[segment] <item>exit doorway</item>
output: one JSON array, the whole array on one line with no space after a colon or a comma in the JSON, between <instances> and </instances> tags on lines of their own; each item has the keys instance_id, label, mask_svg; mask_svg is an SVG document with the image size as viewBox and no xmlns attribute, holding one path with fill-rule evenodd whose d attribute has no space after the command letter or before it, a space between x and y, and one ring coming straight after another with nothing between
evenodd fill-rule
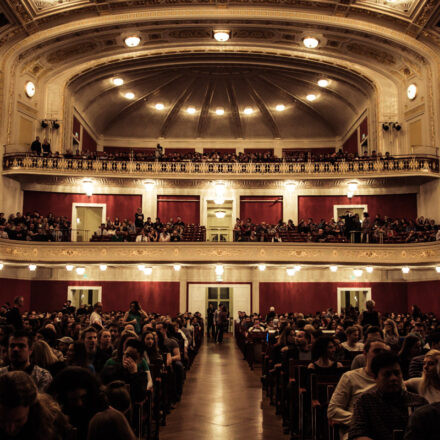
<instances>
[{"instance_id":1,"label":"exit doorway","mask_svg":"<svg viewBox=\"0 0 440 440\"><path fill-rule=\"evenodd\" d=\"M366 301L371 300L371 288L347 287L348 288L337 288L337 310L339 315L342 310L350 306L358 309L360 313L366 310Z\"/></svg>"},{"instance_id":2,"label":"exit doorway","mask_svg":"<svg viewBox=\"0 0 440 440\"><path fill-rule=\"evenodd\" d=\"M231 200L225 201L220 205L211 200L207 200L207 241L224 242L232 241L232 206L233 202Z\"/></svg>"},{"instance_id":3,"label":"exit doorway","mask_svg":"<svg viewBox=\"0 0 440 440\"><path fill-rule=\"evenodd\" d=\"M345 215L346 215L346 211L350 211L354 214L358 214L359 218L359 219L362 223L363 219L363 213L368 212L368 205L356 205L352 204L354 205L333 205L334 217L334 221L338 221L339 217Z\"/></svg>"},{"instance_id":4,"label":"exit doorway","mask_svg":"<svg viewBox=\"0 0 440 440\"><path fill-rule=\"evenodd\" d=\"M72 230L71 241L89 241L93 234L95 232L99 229L100 225L106 221L106 204L96 204L92 203L88 204L84 203L72 203Z\"/></svg>"},{"instance_id":5,"label":"exit doorway","mask_svg":"<svg viewBox=\"0 0 440 440\"><path fill-rule=\"evenodd\" d=\"M68 286L68 292L67 299L71 301L72 305L78 309L82 305L92 306L98 302L102 302L102 286Z\"/></svg>"}]
</instances>

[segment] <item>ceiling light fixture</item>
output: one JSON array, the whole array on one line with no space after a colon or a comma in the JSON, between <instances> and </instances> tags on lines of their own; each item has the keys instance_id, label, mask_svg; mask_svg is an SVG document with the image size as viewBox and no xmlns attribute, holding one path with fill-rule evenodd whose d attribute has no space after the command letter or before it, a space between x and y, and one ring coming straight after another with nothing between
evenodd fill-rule
<instances>
[{"instance_id":1,"label":"ceiling light fixture","mask_svg":"<svg viewBox=\"0 0 440 440\"><path fill-rule=\"evenodd\" d=\"M286 181L284 184L286 188L290 191L294 191L297 185L297 182L291 181Z\"/></svg>"},{"instance_id":2,"label":"ceiling light fixture","mask_svg":"<svg viewBox=\"0 0 440 440\"><path fill-rule=\"evenodd\" d=\"M216 218L221 219L222 219L226 216L226 212L224 211L216 211L215 214Z\"/></svg>"},{"instance_id":3,"label":"ceiling light fixture","mask_svg":"<svg viewBox=\"0 0 440 440\"><path fill-rule=\"evenodd\" d=\"M181 269L181 265L179 264L174 264L173 267L176 272L179 272Z\"/></svg>"},{"instance_id":4,"label":"ceiling light fixture","mask_svg":"<svg viewBox=\"0 0 440 440\"><path fill-rule=\"evenodd\" d=\"M405 267L401 267L403 268L401 269L404 274L408 274L410 272L410 268L406 266L403 266Z\"/></svg>"},{"instance_id":5,"label":"ceiling light fixture","mask_svg":"<svg viewBox=\"0 0 440 440\"><path fill-rule=\"evenodd\" d=\"M373 271L374 270L372 266L368 266L366 267L365 268L366 272L371 274Z\"/></svg>"},{"instance_id":6,"label":"ceiling light fixture","mask_svg":"<svg viewBox=\"0 0 440 440\"><path fill-rule=\"evenodd\" d=\"M31 98L35 95L36 89L35 85L32 81L28 81L25 85L25 92L28 97Z\"/></svg>"},{"instance_id":7,"label":"ceiling light fixture","mask_svg":"<svg viewBox=\"0 0 440 440\"><path fill-rule=\"evenodd\" d=\"M143 184L145 188L148 192L152 191L155 185L155 181L151 180L145 180L144 179Z\"/></svg>"},{"instance_id":8,"label":"ceiling light fixture","mask_svg":"<svg viewBox=\"0 0 440 440\"><path fill-rule=\"evenodd\" d=\"M293 268L287 268L286 271L288 276L294 276L296 272L297 271Z\"/></svg>"},{"instance_id":9,"label":"ceiling light fixture","mask_svg":"<svg viewBox=\"0 0 440 440\"><path fill-rule=\"evenodd\" d=\"M138 270L143 271L145 269L145 265L144 264L140 264L138 265L137 266Z\"/></svg>"},{"instance_id":10,"label":"ceiling light fixture","mask_svg":"<svg viewBox=\"0 0 440 440\"><path fill-rule=\"evenodd\" d=\"M246 107L244 110L244 114L249 115L250 115L255 111L250 107Z\"/></svg>"},{"instance_id":11,"label":"ceiling light fixture","mask_svg":"<svg viewBox=\"0 0 440 440\"><path fill-rule=\"evenodd\" d=\"M215 111L216 114L220 116L224 115L225 112L223 108L217 108Z\"/></svg>"},{"instance_id":12,"label":"ceiling light fixture","mask_svg":"<svg viewBox=\"0 0 440 440\"><path fill-rule=\"evenodd\" d=\"M86 195L89 197L93 195L93 181L90 179L84 179L82 182L83 189Z\"/></svg>"},{"instance_id":13,"label":"ceiling light fixture","mask_svg":"<svg viewBox=\"0 0 440 440\"><path fill-rule=\"evenodd\" d=\"M134 35L126 37L124 41L126 46L132 48L132 47L136 47L140 44L141 38L137 35Z\"/></svg>"},{"instance_id":14,"label":"ceiling light fixture","mask_svg":"<svg viewBox=\"0 0 440 440\"><path fill-rule=\"evenodd\" d=\"M85 271L85 267L77 267L76 269L76 273L79 275L84 275Z\"/></svg>"},{"instance_id":15,"label":"ceiling light fixture","mask_svg":"<svg viewBox=\"0 0 440 440\"><path fill-rule=\"evenodd\" d=\"M315 101L317 98L317 96L313 94L308 94L306 97L307 100L311 102Z\"/></svg>"},{"instance_id":16,"label":"ceiling light fixture","mask_svg":"<svg viewBox=\"0 0 440 440\"><path fill-rule=\"evenodd\" d=\"M440 273L440 266L436 266L435 269L437 273Z\"/></svg>"},{"instance_id":17,"label":"ceiling light fixture","mask_svg":"<svg viewBox=\"0 0 440 440\"><path fill-rule=\"evenodd\" d=\"M70 272L74 269L74 266L69 264L65 266L66 270Z\"/></svg>"},{"instance_id":18,"label":"ceiling light fixture","mask_svg":"<svg viewBox=\"0 0 440 440\"><path fill-rule=\"evenodd\" d=\"M328 87L328 86L330 83L331 82L327 79L320 79L317 84L319 85L317 86L324 88Z\"/></svg>"},{"instance_id":19,"label":"ceiling light fixture","mask_svg":"<svg viewBox=\"0 0 440 440\"><path fill-rule=\"evenodd\" d=\"M186 109L187 113L192 114L196 113L196 109L193 107L189 107Z\"/></svg>"},{"instance_id":20,"label":"ceiling light fixture","mask_svg":"<svg viewBox=\"0 0 440 440\"><path fill-rule=\"evenodd\" d=\"M146 276L150 276L151 275L153 270L152 267L145 267L143 271Z\"/></svg>"},{"instance_id":21,"label":"ceiling light fixture","mask_svg":"<svg viewBox=\"0 0 440 440\"><path fill-rule=\"evenodd\" d=\"M225 42L229 40L231 35L230 36L231 32L228 30L214 30L213 33L213 37L216 41L221 42Z\"/></svg>"},{"instance_id":22,"label":"ceiling light fixture","mask_svg":"<svg viewBox=\"0 0 440 440\"><path fill-rule=\"evenodd\" d=\"M408 86L407 91L407 96L409 100L413 100L416 98L417 94L417 86L414 84L412 84Z\"/></svg>"},{"instance_id":23,"label":"ceiling light fixture","mask_svg":"<svg viewBox=\"0 0 440 440\"><path fill-rule=\"evenodd\" d=\"M301 270L302 266L298 265L295 265L294 268L295 271L298 272Z\"/></svg>"},{"instance_id":24,"label":"ceiling light fixture","mask_svg":"<svg viewBox=\"0 0 440 440\"><path fill-rule=\"evenodd\" d=\"M356 277L361 277L363 273L364 272L360 269L354 269L353 272Z\"/></svg>"},{"instance_id":25,"label":"ceiling light fixture","mask_svg":"<svg viewBox=\"0 0 440 440\"><path fill-rule=\"evenodd\" d=\"M276 105L275 109L277 110L275 111L281 112L285 110L285 105L281 104L277 104L279 105Z\"/></svg>"},{"instance_id":26,"label":"ceiling light fixture","mask_svg":"<svg viewBox=\"0 0 440 440\"><path fill-rule=\"evenodd\" d=\"M122 78L118 77L112 79L112 83L116 86L120 86L124 84L124 80Z\"/></svg>"},{"instance_id":27,"label":"ceiling light fixture","mask_svg":"<svg viewBox=\"0 0 440 440\"><path fill-rule=\"evenodd\" d=\"M303 39L303 43L306 48L312 49L316 48L319 44L319 40L313 37L307 37Z\"/></svg>"},{"instance_id":28,"label":"ceiling light fixture","mask_svg":"<svg viewBox=\"0 0 440 440\"><path fill-rule=\"evenodd\" d=\"M107 269L107 265L105 264L100 264L99 267L101 271L106 271Z\"/></svg>"},{"instance_id":29,"label":"ceiling light fixture","mask_svg":"<svg viewBox=\"0 0 440 440\"><path fill-rule=\"evenodd\" d=\"M223 265L216 265L215 268L215 272L217 276L220 276L224 274L224 269Z\"/></svg>"},{"instance_id":30,"label":"ceiling light fixture","mask_svg":"<svg viewBox=\"0 0 440 440\"><path fill-rule=\"evenodd\" d=\"M0 270L2 270L4 266L4 264L2 263L0 263Z\"/></svg>"},{"instance_id":31,"label":"ceiling light fixture","mask_svg":"<svg viewBox=\"0 0 440 440\"><path fill-rule=\"evenodd\" d=\"M338 266L334 265L333 265L329 267L330 271L334 273L338 271Z\"/></svg>"},{"instance_id":32,"label":"ceiling light fixture","mask_svg":"<svg viewBox=\"0 0 440 440\"><path fill-rule=\"evenodd\" d=\"M156 110L159 110L160 111L164 109L164 104L160 103L157 103L155 106Z\"/></svg>"},{"instance_id":33,"label":"ceiling light fixture","mask_svg":"<svg viewBox=\"0 0 440 440\"><path fill-rule=\"evenodd\" d=\"M264 264L260 264L259 263L258 268L260 271L265 271L266 269L266 265Z\"/></svg>"},{"instance_id":34,"label":"ceiling light fixture","mask_svg":"<svg viewBox=\"0 0 440 440\"><path fill-rule=\"evenodd\" d=\"M135 98L135 94L132 92L126 92L124 95L125 98L129 100L133 100Z\"/></svg>"},{"instance_id":35,"label":"ceiling light fixture","mask_svg":"<svg viewBox=\"0 0 440 440\"><path fill-rule=\"evenodd\" d=\"M28 268L29 268L30 271L35 271L37 267L37 265L33 264L29 264Z\"/></svg>"}]
</instances>

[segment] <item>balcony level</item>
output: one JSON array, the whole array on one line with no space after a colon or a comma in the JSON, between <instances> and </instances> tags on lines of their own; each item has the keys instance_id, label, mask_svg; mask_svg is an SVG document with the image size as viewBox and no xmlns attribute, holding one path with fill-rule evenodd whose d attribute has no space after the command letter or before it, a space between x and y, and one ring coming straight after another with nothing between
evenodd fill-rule
<instances>
[{"instance_id":1,"label":"balcony level","mask_svg":"<svg viewBox=\"0 0 440 440\"><path fill-rule=\"evenodd\" d=\"M415 155L397 156L390 159L365 159L349 161L344 160L332 162L301 162L245 163L189 162L156 162L129 160L99 159L91 159L79 157L67 158L61 157L40 157L21 153L5 155L3 159L3 174L14 176L29 174L34 175L50 175L83 177L90 176L127 178L200 179L232 179L236 180L245 179L303 179L307 180L318 179L350 178L413 177L435 178L440 176L439 158L435 156L423 155Z\"/></svg>"}]
</instances>

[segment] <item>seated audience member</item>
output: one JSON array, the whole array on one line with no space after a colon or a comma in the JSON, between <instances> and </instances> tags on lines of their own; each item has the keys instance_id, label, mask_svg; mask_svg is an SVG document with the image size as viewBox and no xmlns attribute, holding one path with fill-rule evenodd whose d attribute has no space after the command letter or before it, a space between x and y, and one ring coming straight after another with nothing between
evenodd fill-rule
<instances>
[{"instance_id":1,"label":"seated audience member","mask_svg":"<svg viewBox=\"0 0 440 440\"><path fill-rule=\"evenodd\" d=\"M342 364L336 361L335 360L336 346L333 338L326 336L320 336L314 343L312 347L312 358L314 361L308 365L308 369L311 369L319 373L331 374L332 373L339 368L342 368Z\"/></svg>"},{"instance_id":2,"label":"seated audience member","mask_svg":"<svg viewBox=\"0 0 440 440\"><path fill-rule=\"evenodd\" d=\"M394 320L390 319L387 319L384 323L384 341L391 347L393 347L398 346L400 338L398 331L397 326Z\"/></svg>"},{"instance_id":3,"label":"seated audience member","mask_svg":"<svg viewBox=\"0 0 440 440\"><path fill-rule=\"evenodd\" d=\"M364 440L368 439L381 440L393 440L393 430L404 430L408 423L410 410L427 404L426 400L422 397L404 390L403 385L402 373L397 355L391 352L378 354L372 361L371 370L377 383L375 389L367 391L359 397L355 404L349 431L349 440Z\"/></svg>"},{"instance_id":4,"label":"seated audience member","mask_svg":"<svg viewBox=\"0 0 440 440\"><path fill-rule=\"evenodd\" d=\"M360 335L359 328L355 326L351 326L346 329L346 333L347 339L344 343L343 341L341 345L347 352L359 352L363 351L363 348L364 344L360 342L359 343Z\"/></svg>"},{"instance_id":5,"label":"seated audience member","mask_svg":"<svg viewBox=\"0 0 440 440\"><path fill-rule=\"evenodd\" d=\"M405 432L404 440L438 440L440 429L440 402L436 402L417 409L410 418L407 428Z\"/></svg>"},{"instance_id":6,"label":"seated audience member","mask_svg":"<svg viewBox=\"0 0 440 440\"><path fill-rule=\"evenodd\" d=\"M409 367L410 363L413 358L421 353L421 344L420 340L417 336L411 335L407 335L404 340L401 349L398 354L399 359L399 363L401 367L402 373L404 380L407 380L409 377Z\"/></svg>"},{"instance_id":7,"label":"seated audience member","mask_svg":"<svg viewBox=\"0 0 440 440\"><path fill-rule=\"evenodd\" d=\"M358 397L367 390L375 386L376 382L371 368L372 360L378 355L386 351L389 351L389 347L380 339L369 339L364 346L364 352L366 360L366 366L361 368L349 371L343 374L331 398L328 408L327 414L330 421L339 425L340 436L341 440L346 440L348 437L348 429L352 417L354 404Z\"/></svg>"},{"instance_id":8,"label":"seated audience member","mask_svg":"<svg viewBox=\"0 0 440 440\"><path fill-rule=\"evenodd\" d=\"M264 326L260 323L260 320L256 319L255 318L253 325L249 328L247 332L250 333L258 333L265 332L266 330Z\"/></svg>"},{"instance_id":9,"label":"seated audience member","mask_svg":"<svg viewBox=\"0 0 440 440\"><path fill-rule=\"evenodd\" d=\"M425 354L421 354L423 355L416 356L412 358L409 367L409 378L421 377L424 367ZM428 338L429 346L431 350L440 350L440 332L430 334Z\"/></svg>"},{"instance_id":10,"label":"seated audience member","mask_svg":"<svg viewBox=\"0 0 440 440\"><path fill-rule=\"evenodd\" d=\"M23 371L28 374L33 380L40 392L45 392L52 380L52 376L49 371L42 368L37 365L31 364L30 357L32 350L32 337L24 330L14 332L9 338L8 349L8 356L10 363L8 366L0 368L0 376L11 371Z\"/></svg>"},{"instance_id":11,"label":"seated audience member","mask_svg":"<svg viewBox=\"0 0 440 440\"><path fill-rule=\"evenodd\" d=\"M430 350L424 357L423 373L421 378L412 378L405 381L405 384L408 390L423 396L429 403L440 402L440 350Z\"/></svg>"},{"instance_id":12,"label":"seated audience member","mask_svg":"<svg viewBox=\"0 0 440 440\"><path fill-rule=\"evenodd\" d=\"M97 378L88 370L78 367L67 367L56 376L48 391L60 405L63 413L69 418L69 422L77 429L77 440L86 440L89 423L93 416L97 413L104 410L108 407L104 393L100 390L100 384Z\"/></svg>"},{"instance_id":13,"label":"seated audience member","mask_svg":"<svg viewBox=\"0 0 440 440\"><path fill-rule=\"evenodd\" d=\"M49 395L45 394L39 392L35 384L28 374L20 371L15 371L4 374L0 378L0 438L5 440L12 439L23 440L27 439L38 440L61 440L66 439L70 429L67 419L63 414L58 406Z\"/></svg>"},{"instance_id":14,"label":"seated audience member","mask_svg":"<svg viewBox=\"0 0 440 440\"><path fill-rule=\"evenodd\" d=\"M69 346L69 345L73 343L74 341L71 337L67 336L63 336L62 338L57 339L58 344L57 346L58 350L62 353L64 357L66 357Z\"/></svg>"},{"instance_id":15,"label":"seated audience member","mask_svg":"<svg viewBox=\"0 0 440 440\"><path fill-rule=\"evenodd\" d=\"M87 440L136 440L136 437L125 416L119 411L111 407L96 414L91 420L89 426Z\"/></svg>"},{"instance_id":16,"label":"seated audience member","mask_svg":"<svg viewBox=\"0 0 440 440\"><path fill-rule=\"evenodd\" d=\"M367 328L364 334L364 344L371 339L379 339L383 340L383 333L379 327L371 326ZM354 357L350 368L352 370L360 368L365 367L366 363L366 358L364 352Z\"/></svg>"}]
</instances>

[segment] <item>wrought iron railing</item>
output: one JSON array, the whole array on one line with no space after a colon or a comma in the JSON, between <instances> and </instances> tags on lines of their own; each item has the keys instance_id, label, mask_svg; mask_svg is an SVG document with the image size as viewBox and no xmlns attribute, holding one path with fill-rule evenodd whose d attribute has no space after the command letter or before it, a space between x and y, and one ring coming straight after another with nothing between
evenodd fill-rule
<instances>
[{"instance_id":1,"label":"wrought iron railing","mask_svg":"<svg viewBox=\"0 0 440 440\"><path fill-rule=\"evenodd\" d=\"M72 174L111 174L140 176L149 175L174 175L178 176L187 175L232 177L242 175L252 176L271 175L283 177L307 176L356 175L428 173L439 174L439 158L434 156L427 156L415 155L394 157L390 159L362 159L350 161L343 160L339 161L317 162L310 161L304 162L246 163L187 162L151 162L131 160L74 158L33 156L28 154L8 154L3 157L3 171L56 171Z\"/></svg>"}]
</instances>

